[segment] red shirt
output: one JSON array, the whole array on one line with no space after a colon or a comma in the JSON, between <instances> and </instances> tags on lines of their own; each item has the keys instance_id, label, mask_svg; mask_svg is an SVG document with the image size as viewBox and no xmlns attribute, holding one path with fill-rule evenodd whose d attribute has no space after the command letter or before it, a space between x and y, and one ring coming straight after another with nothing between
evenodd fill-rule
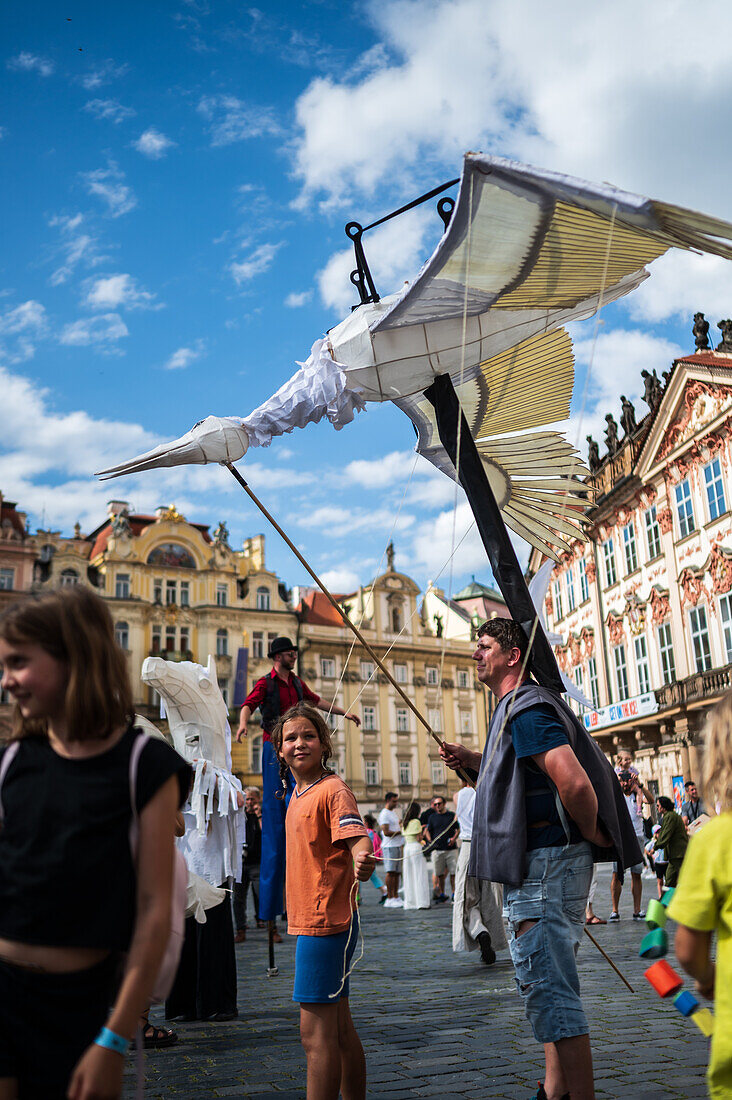
<instances>
[{"instance_id":1,"label":"red shirt","mask_svg":"<svg viewBox=\"0 0 732 1100\"><path fill-rule=\"evenodd\" d=\"M266 697L266 683L268 678L273 678L277 680L280 696L280 715L284 714L299 701L293 675L291 672L286 683L278 676L273 668L267 677L263 677L256 682L252 690L246 698L243 705L248 707L253 712L263 703ZM303 702L308 702L315 706L319 701L319 697L301 680ZM263 730L263 740L270 740L270 733Z\"/></svg>"}]
</instances>

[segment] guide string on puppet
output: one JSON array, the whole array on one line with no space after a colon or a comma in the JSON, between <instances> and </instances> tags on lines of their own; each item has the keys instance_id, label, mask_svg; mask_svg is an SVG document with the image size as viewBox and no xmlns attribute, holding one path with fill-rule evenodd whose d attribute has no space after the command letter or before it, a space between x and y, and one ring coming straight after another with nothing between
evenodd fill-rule
<instances>
[{"instance_id":1,"label":"guide string on puppet","mask_svg":"<svg viewBox=\"0 0 732 1100\"><path fill-rule=\"evenodd\" d=\"M464 488L496 581L512 617L520 623L530 641L530 668L539 684L561 693L564 689L554 655L543 630L508 535L507 526L552 559L583 535L582 523L586 497L575 450L561 434L545 427L568 417L573 378L572 345L564 324L593 316L601 303L617 300L649 277L644 265L673 247L694 248L732 259L730 224L605 185L597 185L495 157L468 153L464 161L458 196L445 234L415 279L398 294L380 301L370 277L357 282L363 303L314 346L294 376L248 417L207 417L181 438L102 473L109 477L180 464L216 462L224 463L279 532L423 726L440 740L232 464L252 446L269 446L273 437L326 417L339 430L371 401L393 401L412 421L418 436L417 451ZM359 273L364 271L362 243L354 238Z\"/></svg>"}]
</instances>

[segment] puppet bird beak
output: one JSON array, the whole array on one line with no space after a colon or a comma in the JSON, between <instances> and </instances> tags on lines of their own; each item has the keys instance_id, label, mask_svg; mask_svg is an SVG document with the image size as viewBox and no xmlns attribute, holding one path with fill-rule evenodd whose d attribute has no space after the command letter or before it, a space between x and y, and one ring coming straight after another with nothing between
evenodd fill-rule
<instances>
[{"instance_id":1,"label":"puppet bird beak","mask_svg":"<svg viewBox=\"0 0 732 1100\"><path fill-rule=\"evenodd\" d=\"M224 418L209 416L194 426L188 433L169 443L161 445L120 465L101 471L96 475L103 480L156 468L192 464L235 462L247 452L249 439L240 419L229 417Z\"/></svg>"}]
</instances>

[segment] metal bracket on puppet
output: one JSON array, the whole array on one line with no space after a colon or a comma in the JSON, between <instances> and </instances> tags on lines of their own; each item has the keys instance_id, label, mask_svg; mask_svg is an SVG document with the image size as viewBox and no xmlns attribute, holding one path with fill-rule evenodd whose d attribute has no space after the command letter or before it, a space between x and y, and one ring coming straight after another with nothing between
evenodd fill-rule
<instances>
[{"instance_id":1,"label":"metal bracket on puppet","mask_svg":"<svg viewBox=\"0 0 732 1100\"><path fill-rule=\"evenodd\" d=\"M379 302L380 298L368 265L362 243L362 234L427 201L443 191L459 183L459 177L429 191L407 204L364 227L357 222L349 222L345 227L346 234L353 243L356 264L356 268L351 272L350 279L359 292L360 302L351 308L356 309L360 305ZM455 200L449 197L443 197L437 204L437 210L446 231L455 205Z\"/></svg>"}]
</instances>

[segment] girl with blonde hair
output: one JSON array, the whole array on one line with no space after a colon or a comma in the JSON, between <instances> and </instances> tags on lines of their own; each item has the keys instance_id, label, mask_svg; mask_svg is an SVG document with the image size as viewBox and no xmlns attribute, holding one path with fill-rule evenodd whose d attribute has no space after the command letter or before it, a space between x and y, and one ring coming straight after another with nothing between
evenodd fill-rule
<instances>
[{"instance_id":1,"label":"girl with blonde hair","mask_svg":"<svg viewBox=\"0 0 732 1100\"><path fill-rule=\"evenodd\" d=\"M686 972L696 980L697 992L715 1002L715 1028L712 1040L708 1073L709 1094L715 1099L732 1096L732 694L728 694L711 712L707 723L703 765L703 792L709 805L719 804L721 812L691 838L681 870L679 882L668 909L669 916L678 923L675 945L677 959ZM712 957L712 937L716 935L716 967Z\"/></svg>"}]
</instances>

